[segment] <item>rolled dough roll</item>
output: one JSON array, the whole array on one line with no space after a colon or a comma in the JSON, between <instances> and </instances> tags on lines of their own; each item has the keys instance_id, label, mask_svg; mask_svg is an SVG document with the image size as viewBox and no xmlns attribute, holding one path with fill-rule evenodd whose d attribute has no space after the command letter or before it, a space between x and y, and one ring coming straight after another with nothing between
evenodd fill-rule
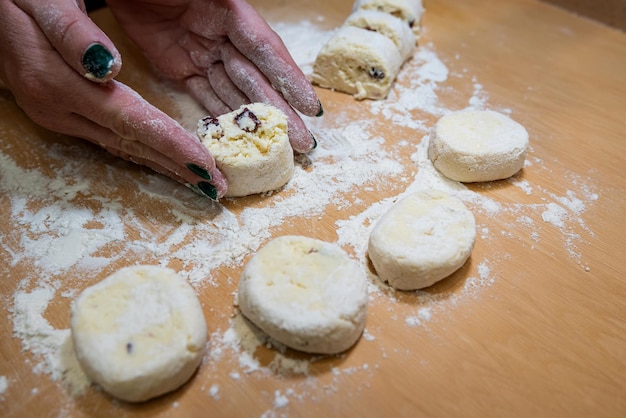
<instances>
[{"instance_id":1,"label":"rolled dough roll","mask_svg":"<svg viewBox=\"0 0 626 418\"><path fill-rule=\"evenodd\" d=\"M71 309L71 330L75 351L81 367L90 379L116 398L132 402L143 401L175 390L189 379L200 364L207 339L206 325L201 306L192 288L172 270L154 266L134 266L119 270L98 283L84 290L73 303Z\"/></svg>"},{"instance_id":2,"label":"rolled dough roll","mask_svg":"<svg viewBox=\"0 0 626 418\"><path fill-rule=\"evenodd\" d=\"M424 12L424 8L421 0L356 0L353 7L353 12L360 9L365 10L378 10L395 16L403 20L412 30L416 36L419 36L422 16Z\"/></svg>"},{"instance_id":3,"label":"rolled dough roll","mask_svg":"<svg viewBox=\"0 0 626 418\"><path fill-rule=\"evenodd\" d=\"M358 264L349 258L342 249L333 244L302 236L282 236L271 241L255 254L244 269L239 284L238 301L242 314L275 340L289 347L306 352L331 354L342 352L355 344L364 329L368 297L366 276Z\"/></svg>"},{"instance_id":4,"label":"rolled dough roll","mask_svg":"<svg viewBox=\"0 0 626 418\"><path fill-rule=\"evenodd\" d=\"M415 48L416 39L414 34L406 23L397 17L377 10L368 10L360 9L351 14L344 23L344 25L353 26L377 32L385 36L394 42L400 53L402 60L404 61L412 56Z\"/></svg>"},{"instance_id":5,"label":"rolled dough roll","mask_svg":"<svg viewBox=\"0 0 626 418\"><path fill-rule=\"evenodd\" d=\"M369 257L379 277L395 288L403 290L420 289L431 285L450 275L462 266L469 257L474 245L476 235L474 214L458 199L436 190L428 190L410 194L399 201L377 222L370 235L368 247Z\"/></svg>"},{"instance_id":6,"label":"rolled dough roll","mask_svg":"<svg viewBox=\"0 0 626 418\"><path fill-rule=\"evenodd\" d=\"M382 99L386 97L402 64L403 60L397 47L390 39L380 33L352 26L342 26L337 32L323 47L317 56L314 65L312 77L314 83L322 87L329 88L351 94L357 99Z\"/></svg>"},{"instance_id":7,"label":"rolled dough roll","mask_svg":"<svg viewBox=\"0 0 626 418\"><path fill-rule=\"evenodd\" d=\"M506 116L497 112L486 110L465 110L446 115L436 123L430 134L428 153L429 158L438 171L450 179L462 182L475 182L490 181L508 178L523 168L529 144L529 138L526 130L523 126Z\"/></svg>"},{"instance_id":8,"label":"rolled dough roll","mask_svg":"<svg viewBox=\"0 0 626 418\"><path fill-rule=\"evenodd\" d=\"M205 117L198 122L197 134L216 161L217 166L225 176L228 182L226 197L240 197L279 189L291 179L294 171L294 157L288 136L287 117L280 109L261 103L253 103L242 106L236 110L217 117Z\"/></svg>"}]
</instances>

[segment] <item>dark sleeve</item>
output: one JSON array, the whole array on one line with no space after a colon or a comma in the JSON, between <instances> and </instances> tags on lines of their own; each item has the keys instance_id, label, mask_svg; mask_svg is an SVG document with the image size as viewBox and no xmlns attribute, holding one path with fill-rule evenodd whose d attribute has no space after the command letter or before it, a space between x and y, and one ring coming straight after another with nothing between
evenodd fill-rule
<instances>
[{"instance_id":1,"label":"dark sleeve","mask_svg":"<svg viewBox=\"0 0 626 418\"><path fill-rule=\"evenodd\" d=\"M85 3L87 11L90 12L107 6L105 0L85 0Z\"/></svg>"}]
</instances>

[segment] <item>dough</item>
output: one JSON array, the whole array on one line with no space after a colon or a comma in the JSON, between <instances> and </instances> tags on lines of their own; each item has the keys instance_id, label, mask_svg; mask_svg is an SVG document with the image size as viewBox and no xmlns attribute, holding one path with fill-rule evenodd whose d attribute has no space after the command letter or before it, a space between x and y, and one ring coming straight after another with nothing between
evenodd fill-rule
<instances>
[{"instance_id":1,"label":"dough","mask_svg":"<svg viewBox=\"0 0 626 418\"><path fill-rule=\"evenodd\" d=\"M375 10L357 10L348 17L343 25L353 26L377 32L385 36L394 42L400 53L403 62L412 56L415 48L416 38L414 34L406 23L400 19L392 15Z\"/></svg>"},{"instance_id":2,"label":"dough","mask_svg":"<svg viewBox=\"0 0 626 418\"><path fill-rule=\"evenodd\" d=\"M369 257L379 277L395 288L403 290L419 289L429 286L450 275L462 266L470 256L476 238L476 228L474 216L459 199L436 190L427 190L411 194L398 201L375 225L370 235L368 249Z\"/></svg>"},{"instance_id":3,"label":"dough","mask_svg":"<svg viewBox=\"0 0 626 418\"><path fill-rule=\"evenodd\" d=\"M239 307L244 316L275 340L289 347L306 352L330 354L342 352L355 344L364 329L368 297L367 290L367 279L359 264L350 259L342 249L333 244L302 236L282 236L271 241L256 253L246 266L241 276L238 293Z\"/></svg>"},{"instance_id":4,"label":"dough","mask_svg":"<svg viewBox=\"0 0 626 418\"><path fill-rule=\"evenodd\" d=\"M354 3L353 10L354 11L361 9L366 10L378 10L395 16L405 21L412 30L416 36L419 36L422 16L424 12L424 8L421 0L358 0Z\"/></svg>"},{"instance_id":5,"label":"dough","mask_svg":"<svg viewBox=\"0 0 626 418\"><path fill-rule=\"evenodd\" d=\"M401 66L403 60L397 47L389 38L377 32L351 26L342 26L337 32L323 47L317 56L314 65L312 78L313 82L324 88L329 88L351 94L357 99L382 99L386 97Z\"/></svg>"},{"instance_id":6,"label":"dough","mask_svg":"<svg viewBox=\"0 0 626 418\"><path fill-rule=\"evenodd\" d=\"M119 270L100 282L84 290L73 303L71 309L71 330L74 346L80 365L88 377L113 396L130 402L143 401L173 391L185 383L192 375L200 363L207 338L206 324L200 304L192 288L172 270L154 266L133 266Z\"/></svg>"},{"instance_id":7,"label":"dough","mask_svg":"<svg viewBox=\"0 0 626 418\"><path fill-rule=\"evenodd\" d=\"M294 161L293 152L288 138L287 117L280 109L261 103L253 103L242 106L238 109L215 118L208 116L198 122L197 134L203 143L215 158L217 166L225 176L228 182L226 197L237 197L261 193L278 189L285 185L292 177L294 170Z\"/></svg>"},{"instance_id":8,"label":"dough","mask_svg":"<svg viewBox=\"0 0 626 418\"><path fill-rule=\"evenodd\" d=\"M507 178L518 172L523 167L529 144L529 138L526 130L523 126L504 115L497 112L485 110L466 110L446 115L437 122L431 132L428 153L429 158L438 171L450 179L462 182L476 182L497 180Z\"/></svg>"}]
</instances>

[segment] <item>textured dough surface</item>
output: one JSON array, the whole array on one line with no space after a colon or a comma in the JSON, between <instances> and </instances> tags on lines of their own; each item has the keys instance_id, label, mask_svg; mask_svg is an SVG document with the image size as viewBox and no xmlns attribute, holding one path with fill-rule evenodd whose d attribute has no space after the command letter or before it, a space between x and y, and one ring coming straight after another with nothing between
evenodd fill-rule
<instances>
[{"instance_id":1,"label":"textured dough surface","mask_svg":"<svg viewBox=\"0 0 626 418\"><path fill-rule=\"evenodd\" d=\"M393 41L400 53L403 62L412 56L415 48L416 38L414 34L406 23L400 19L390 14L375 10L366 10L360 9L351 14L344 23L344 25L353 26L380 33Z\"/></svg>"},{"instance_id":2,"label":"textured dough surface","mask_svg":"<svg viewBox=\"0 0 626 418\"><path fill-rule=\"evenodd\" d=\"M74 346L81 367L89 378L114 397L131 402L143 401L177 389L190 378L200 363L207 338L206 324L200 304L192 288L172 270L154 266L134 266L121 269L94 285L84 290L72 304L71 313L71 329Z\"/></svg>"},{"instance_id":3,"label":"textured dough surface","mask_svg":"<svg viewBox=\"0 0 626 418\"><path fill-rule=\"evenodd\" d=\"M412 30L416 36L419 36L422 16L424 12L424 8L421 0L356 0L353 7L353 11L360 10L375 10L387 13L402 19Z\"/></svg>"},{"instance_id":4,"label":"textured dough surface","mask_svg":"<svg viewBox=\"0 0 626 418\"><path fill-rule=\"evenodd\" d=\"M410 194L399 201L377 222L370 235L368 249L369 256L378 276L395 288L403 290L419 289L429 286L450 275L461 267L469 257L474 245L476 234L475 219L470 210L457 198L436 190L428 190Z\"/></svg>"},{"instance_id":5,"label":"textured dough surface","mask_svg":"<svg viewBox=\"0 0 626 418\"><path fill-rule=\"evenodd\" d=\"M357 99L382 99L386 97L401 67L403 60L397 47L390 39L380 33L352 26L342 26L337 32L323 47L316 58L312 74L313 82L324 88L329 88L351 94Z\"/></svg>"},{"instance_id":6,"label":"textured dough surface","mask_svg":"<svg viewBox=\"0 0 626 418\"><path fill-rule=\"evenodd\" d=\"M239 283L238 302L243 315L275 340L289 347L306 352L331 354L342 352L355 344L364 329L367 306L367 279L359 264L350 259L342 249L333 244L302 236L282 236L271 241L257 252L245 267Z\"/></svg>"},{"instance_id":7,"label":"textured dough surface","mask_svg":"<svg viewBox=\"0 0 626 418\"><path fill-rule=\"evenodd\" d=\"M197 134L205 146L216 160L216 164L225 176L228 182L226 197L238 197L261 193L279 189L291 179L294 171L294 161L293 152L288 137L287 117L281 110L263 103L253 103L242 106L238 109L215 118L207 116L198 122Z\"/></svg>"},{"instance_id":8,"label":"textured dough surface","mask_svg":"<svg viewBox=\"0 0 626 418\"><path fill-rule=\"evenodd\" d=\"M523 168L529 144L529 138L526 130L523 126L506 116L495 111L483 110L464 110L443 116L435 125L431 132L429 140L428 155L433 164L442 174L451 179L462 182L477 182L498 180L510 177Z\"/></svg>"}]
</instances>

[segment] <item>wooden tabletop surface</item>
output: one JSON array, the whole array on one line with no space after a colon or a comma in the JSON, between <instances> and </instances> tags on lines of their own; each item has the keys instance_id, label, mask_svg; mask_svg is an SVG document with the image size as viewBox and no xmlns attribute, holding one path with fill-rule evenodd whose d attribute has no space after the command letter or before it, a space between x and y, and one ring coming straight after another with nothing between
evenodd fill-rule
<instances>
[{"instance_id":1,"label":"wooden tabletop surface","mask_svg":"<svg viewBox=\"0 0 626 418\"><path fill-rule=\"evenodd\" d=\"M326 111L324 118L307 120L321 145L308 159L301 159L292 186L270 195L228 200L216 206L168 179L113 157L86 142L48 132L28 121L7 90L0 90L0 256L0 417L118 416L226 416L230 417L277 416L545 416L626 417L626 271L622 259L626 246L626 179L623 173L626 151L626 34L536 0L427 0L424 29L415 57L404 66L388 100L358 102L344 94L317 89ZM123 266L138 263L163 264L174 268L194 285L204 308L211 339L202 366L187 385L173 393L137 406L117 401L86 383L72 359L69 341L69 305L78 292ZM370 272L370 301L365 334L353 349L339 356L312 356L269 346L238 316L234 295L240 271L251 254L273 236L296 232L339 244ZM363 245L371 224L393 200L416 187L440 185L458 193L477 217L478 239L469 262L452 276L422 292L394 292L375 280ZM502 111L527 127L532 145L524 169L511 180L461 187L438 178L423 157L423 141L433 123L446 112L471 106ZM310 71L311 54L350 13L351 1L252 1L282 36L303 70ZM119 78L183 123L195 121L199 112L187 98L160 79L127 40L106 9L93 14L94 20L109 34L124 55L124 67Z\"/></svg>"}]
</instances>

